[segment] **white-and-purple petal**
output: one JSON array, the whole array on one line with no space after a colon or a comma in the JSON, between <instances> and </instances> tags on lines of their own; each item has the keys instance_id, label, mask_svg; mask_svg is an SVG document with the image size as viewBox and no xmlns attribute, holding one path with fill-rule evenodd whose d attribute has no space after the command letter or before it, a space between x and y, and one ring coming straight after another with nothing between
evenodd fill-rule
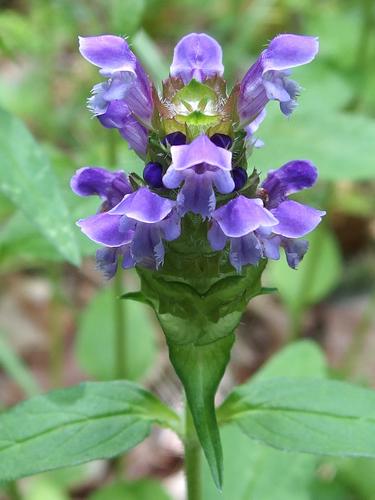
<instances>
[{"instance_id":1,"label":"white-and-purple petal","mask_svg":"<svg viewBox=\"0 0 375 500\"><path fill-rule=\"evenodd\" d=\"M313 60L319 49L319 43L316 37L288 34L283 34L274 38L247 72L241 82L238 103L238 110L241 121L244 125L254 120L264 108L269 100L279 100L281 111L288 116L296 106L296 98L299 93L300 88L298 84L289 78L290 68L306 64Z\"/></svg>"},{"instance_id":2,"label":"white-and-purple petal","mask_svg":"<svg viewBox=\"0 0 375 500\"><path fill-rule=\"evenodd\" d=\"M94 37L79 37L80 52L85 59L100 68L101 75L108 78L108 80L94 86L92 92L93 96L88 101L89 108L95 116L100 116L106 113L110 103L116 100L124 100L131 112L145 124L149 125L153 109L153 104L151 84L146 73L136 57L130 49L126 41L121 37L109 35L102 35Z\"/></svg>"},{"instance_id":3,"label":"white-and-purple petal","mask_svg":"<svg viewBox=\"0 0 375 500\"><path fill-rule=\"evenodd\" d=\"M217 41L208 35L203 33L192 33L182 38L175 47L173 61L170 70L171 77L180 77L186 85L190 80L194 79L200 82L204 82L207 78L223 75L224 69L222 62L222 50Z\"/></svg>"}]
</instances>

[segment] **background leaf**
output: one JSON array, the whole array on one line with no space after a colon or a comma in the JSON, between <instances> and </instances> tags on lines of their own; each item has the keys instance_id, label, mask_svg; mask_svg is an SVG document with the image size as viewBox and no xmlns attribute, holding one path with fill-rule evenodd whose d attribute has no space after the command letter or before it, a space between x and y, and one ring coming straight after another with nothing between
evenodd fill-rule
<instances>
[{"instance_id":1,"label":"background leaf","mask_svg":"<svg viewBox=\"0 0 375 500\"><path fill-rule=\"evenodd\" d=\"M165 426L174 425L178 420L177 416L150 393L136 385L125 381L113 381L115 382L85 383L71 388L54 391L28 400L0 415L0 481L10 480L48 470L70 466L101 458L110 458L126 451L142 441L149 433L151 424L157 422Z\"/></svg>"},{"instance_id":2,"label":"background leaf","mask_svg":"<svg viewBox=\"0 0 375 500\"><path fill-rule=\"evenodd\" d=\"M22 389L27 396L36 395L39 391L39 387L32 373L14 351L5 339L4 333L0 331L0 366Z\"/></svg>"},{"instance_id":3,"label":"background leaf","mask_svg":"<svg viewBox=\"0 0 375 500\"><path fill-rule=\"evenodd\" d=\"M99 490L89 497L92 500L166 500L170 500L170 497L158 482L151 480L138 480L140 481L114 483Z\"/></svg>"},{"instance_id":4,"label":"background leaf","mask_svg":"<svg viewBox=\"0 0 375 500\"><path fill-rule=\"evenodd\" d=\"M6 196L18 207L23 211L30 223L34 224L45 238L52 243L61 255L73 264L79 264L80 258L79 248L76 242L73 227L73 222L65 205L59 186L45 154L19 119L0 109L0 191Z\"/></svg>"},{"instance_id":5,"label":"background leaf","mask_svg":"<svg viewBox=\"0 0 375 500\"><path fill-rule=\"evenodd\" d=\"M76 340L76 356L81 367L91 376L100 380L112 380L116 378L116 366L115 317L111 312L114 308L114 302L121 299L114 296L113 291L109 286L99 291L97 295L93 298L84 311L80 320ZM156 352L155 326L152 321L149 309L143 305L130 300L121 302L124 312L125 330L124 361L127 377L132 380L140 379L152 367Z\"/></svg>"},{"instance_id":6,"label":"background leaf","mask_svg":"<svg viewBox=\"0 0 375 500\"><path fill-rule=\"evenodd\" d=\"M235 421L248 436L280 449L324 455L370 457L375 458L375 392L342 382L303 378L279 378L265 380L240 386L234 390L219 410L218 417L225 421Z\"/></svg>"},{"instance_id":7,"label":"background leaf","mask_svg":"<svg viewBox=\"0 0 375 500\"><path fill-rule=\"evenodd\" d=\"M297 311L317 302L327 295L336 285L341 274L342 266L342 261L338 245L332 233L326 227L322 226L316 230L307 238L310 244L309 249L303 260L299 265L297 270L292 269L288 266L285 258L283 257L278 261L270 262L268 270L271 283L276 286L285 304L293 311Z\"/></svg>"},{"instance_id":8,"label":"background leaf","mask_svg":"<svg viewBox=\"0 0 375 500\"><path fill-rule=\"evenodd\" d=\"M309 487L314 478L317 458L310 455L283 452L253 441L245 442L241 431L233 424L224 427L221 431L224 459L224 470L223 493L218 492L207 478L207 473L204 466L203 474L204 498L208 500L265 500L269 498L273 500L304 500L310 499ZM258 381L278 376L299 377L325 377L326 368L323 353L316 344L308 340L304 340L289 344L268 361L252 378L250 384L254 384Z\"/></svg>"}]
</instances>

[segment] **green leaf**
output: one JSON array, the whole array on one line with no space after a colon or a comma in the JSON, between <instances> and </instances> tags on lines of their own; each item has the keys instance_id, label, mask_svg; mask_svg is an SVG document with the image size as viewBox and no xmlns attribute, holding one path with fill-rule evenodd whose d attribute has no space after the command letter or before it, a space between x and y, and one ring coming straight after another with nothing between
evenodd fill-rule
<instances>
[{"instance_id":1,"label":"green leaf","mask_svg":"<svg viewBox=\"0 0 375 500\"><path fill-rule=\"evenodd\" d=\"M20 120L5 111L0 110L0 148L1 152L0 167L0 191L12 201L27 217L30 223L36 226L40 232L58 251L65 259L74 264L79 264L80 258L79 248L76 242L73 227L73 222L65 204L57 181L50 166L48 159L42 149L36 142Z\"/></svg>"},{"instance_id":2,"label":"green leaf","mask_svg":"<svg viewBox=\"0 0 375 500\"><path fill-rule=\"evenodd\" d=\"M214 404L215 393L229 360L231 348L234 341L234 331L239 323L244 309L250 298L262 293L260 278L266 262L256 267L248 266L242 275L236 274L224 258L225 264L219 263L220 253L205 254L200 247L195 255L193 247L203 241L199 235L194 235L194 223L191 231L187 232L187 238L194 240L192 244L180 241L168 249L165 263L162 270L156 273L145 269L137 269L141 282L141 292L151 304L165 333L169 349L170 359L184 387L198 437L203 449L216 485L220 488L222 481L222 454ZM190 253L183 253L184 244ZM197 231L201 231L202 227L199 223Z\"/></svg>"},{"instance_id":3,"label":"green leaf","mask_svg":"<svg viewBox=\"0 0 375 500\"><path fill-rule=\"evenodd\" d=\"M22 389L27 396L31 396L37 394L39 391L39 387L33 375L28 369L6 341L3 332L0 332L0 366Z\"/></svg>"},{"instance_id":4,"label":"green leaf","mask_svg":"<svg viewBox=\"0 0 375 500\"><path fill-rule=\"evenodd\" d=\"M164 405L150 393L135 384L125 381L111 381L113 382L85 383L71 388L55 391L33 398L18 405L0 415L0 481L11 480L52 469L75 465L97 459L109 458L120 454L135 446L149 435L151 424L155 423L172 428L179 422L175 413Z\"/></svg>"},{"instance_id":5,"label":"green leaf","mask_svg":"<svg viewBox=\"0 0 375 500\"><path fill-rule=\"evenodd\" d=\"M115 370L117 357L115 340L116 334L114 315L109 313L115 308L115 301L121 300L113 292L112 288L108 287L100 291L92 300L84 311L80 320L76 341L76 355L80 365L89 375L100 380L112 380L116 378ZM127 378L134 380L140 379L152 366L156 352L155 326L152 321L151 312L143 305L130 300L121 302L124 312L125 329L124 334L125 338L124 347L124 363L126 370Z\"/></svg>"},{"instance_id":6,"label":"green leaf","mask_svg":"<svg viewBox=\"0 0 375 500\"><path fill-rule=\"evenodd\" d=\"M337 243L332 233L323 226L315 230L308 239L310 244L309 249L303 260L299 265L297 270L289 268L284 258L279 261L270 263L269 267L270 281L275 284L283 300L291 311L297 311L307 306L318 302L326 296L336 286L342 270L342 260Z\"/></svg>"},{"instance_id":7,"label":"green leaf","mask_svg":"<svg viewBox=\"0 0 375 500\"><path fill-rule=\"evenodd\" d=\"M313 479L317 460L314 456L288 453L283 452L255 442L246 443L240 430L232 424L223 428L221 433L223 442L224 470L223 490L222 494L213 488L211 482L206 479L207 473L203 472L204 484L204 498L208 500L231 500L266 499L271 498L275 500L310 500L308 486ZM251 378L248 385L277 376L300 377L312 376L324 378L326 369L323 354L316 344L308 340L303 340L288 345L274 356Z\"/></svg>"},{"instance_id":8,"label":"green leaf","mask_svg":"<svg viewBox=\"0 0 375 500\"><path fill-rule=\"evenodd\" d=\"M289 451L304 452L322 455L370 457L375 458L375 391L340 382L319 379L297 378L279 378L264 380L240 386L233 391L218 411L218 417L223 422L235 421L247 436L277 448Z\"/></svg>"},{"instance_id":9,"label":"green leaf","mask_svg":"<svg viewBox=\"0 0 375 500\"><path fill-rule=\"evenodd\" d=\"M326 362L322 351L315 342L308 340L302 340L290 344L285 347L270 359L250 380L247 384L252 384L257 381L278 377L325 377L327 374Z\"/></svg>"},{"instance_id":10,"label":"green leaf","mask_svg":"<svg viewBox=\"0 0 375 500\"><path fill-rule=\"evenodd\" d=\"M203 467L203 499L211 500L312 500L309 490L310 484L314 478L317 458L311 455L288 453L274 449L258 443L244 440L243 434L234 424L224 427L221 432L224 457L224 479L222 492L217 491L210 480L206 466Z\"/></svg>"},{"instance_id":11,"label":"green leaf","mask_svg":"<svg viewBox=\"0 0 375 500\"><path fill-rule=\"evenodd\" d=\"M146 4L145 0L137 0L136 2L133 0L110 0L106 6L106 10L110 17L111 27L110 32L119 33L123 34L130 37L139 27Z\"/></svg>"},{"instance_id":12,"label":"green leaf","mask_svg":"<svg viewBox=\"0 0 375 500\"><path fill-rule=\"evenodd\" d=\"M89 500L166 500L170 500L170 497L158 482L153 480L146 479L132 482L118 482L104 487L93 494L89 498Z\"/></svg>"},{"instance_id":13,"label":"green leaf","mask_svg":"<svg viewBox=\"0 0 375 500\"><path fill-rule=\"evenodd\" d=\"M160 82L168 76L169 72L169 67L160 49L144 30L139 30L132 40L133 47L136 53L150 74L153 80Z\"/></svg>"}]
</instances>

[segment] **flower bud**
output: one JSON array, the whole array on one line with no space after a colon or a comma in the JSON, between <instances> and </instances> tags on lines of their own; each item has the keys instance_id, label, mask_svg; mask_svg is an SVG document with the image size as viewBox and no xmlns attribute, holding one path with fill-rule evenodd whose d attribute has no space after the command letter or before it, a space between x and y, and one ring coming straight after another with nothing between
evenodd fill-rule
<instances>
[{"instance_id":1,"label":"flower bud","mask_svg":"<svg viewBox=\"0 0 375 500\"><path fill-rule=\"evenodd\" d=\"M159 163L155 162L149 162L145 167L143 173L143 177L146 183L151 187L156 188L160 188L164 187L162 180L163 175L163 171L162 167Z\"/></svg>"}]
</instances>

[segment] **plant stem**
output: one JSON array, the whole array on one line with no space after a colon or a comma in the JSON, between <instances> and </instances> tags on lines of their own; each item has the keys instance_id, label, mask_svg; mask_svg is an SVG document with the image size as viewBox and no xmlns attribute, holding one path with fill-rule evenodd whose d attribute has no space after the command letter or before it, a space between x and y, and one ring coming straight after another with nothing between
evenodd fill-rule
<instances>
[{"instance_id":1,"label":"plant stem","mask_svg":"<svg viewBox=\"0 0 375 500\"><path fill-rule=\"evenodd\" d=\"M185 469L187 493L187 500L202 500L201 481L201 448L195 430L191 413L186 400L185 405L185 438L184 442L185 462Z\"/></svg>"},{"instance_id":2,"label":"plant stem","mask_svg":"<svg viewBox=\"0 0 375 500\"><path fill-rule=\"evenodd\" d=\"M20 493L18 489L18 486L16 481L12 481L8 483L7 482L6 488L7 494L8 494L10 499L13 500L21 500L22 498Z\"/></svg>"},{"instance_id":3,"label":"plant stem","mask_svg":"<svg viewBox=\"0 0 375 500\"><path fill-rule=\"evenodd\" d=\"M125 379L127 375L125 358L126 344L126 338L124 310L124 301L119 298L123 292L123 283L121 269L115 275L113 284L114 300L114 314L115 334L116 368L115 370L117 379Z\"/></svg>"}]
</instances>

